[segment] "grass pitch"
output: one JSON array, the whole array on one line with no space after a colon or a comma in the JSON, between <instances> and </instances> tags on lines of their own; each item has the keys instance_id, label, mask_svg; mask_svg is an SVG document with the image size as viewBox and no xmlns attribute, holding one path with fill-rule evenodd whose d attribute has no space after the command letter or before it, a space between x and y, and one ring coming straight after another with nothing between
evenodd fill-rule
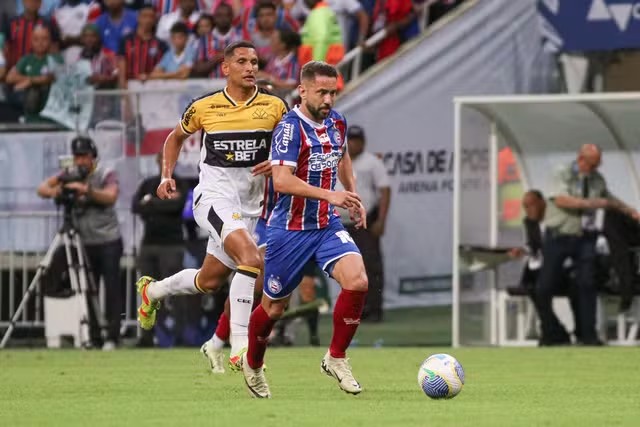
<instances>
[{"instance_id":1,"label":"grass pitch","mask_svg":"<svg viewBox=\"0 0 640 427\"><path fill-rule=\"evenodd\" d=\"M268 354L268 376L273 396L271 400L252 400L245 390L241 375L229 373L218 376L210 374L196 349L164 350L124 350L110 353L71 350L49 351L16 350L0 351L0 424L4 426L67 425L90 426L112 425L223 426L467 426L640 426L640 349L630 348L484 349L409 348L355 348L349 352L355 374L366 389L360 396L350 396L339 390L335 381L319 373L323 348L271 349ZM416 377L419 365L427 355L444 351L457 357L465 369L467 383L458 397L448 401L431 401L418 388Z\"/></svg>"}]
</instances>

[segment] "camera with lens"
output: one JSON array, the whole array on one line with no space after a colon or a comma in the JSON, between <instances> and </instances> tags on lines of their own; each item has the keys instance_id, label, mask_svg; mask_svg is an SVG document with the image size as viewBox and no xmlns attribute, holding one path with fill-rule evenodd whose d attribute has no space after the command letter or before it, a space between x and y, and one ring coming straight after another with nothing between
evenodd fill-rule
<instances>
[{"instance_id":1,"label":"camera with lens","mask_svg":"<svg viewBox=\"0 0 640 427\"><path fill-rule=\"evenodd\" d=\"M59 156L59 165L62 171L58 176L58 180L62 186L62 190L59 196L55 199L56 203L69 207L74 206L78 200L78 194L76 190L66 188L66 184L77 182L85 182L91 173L91 167L75 164L74 159L75 156L90 154L95 159L97 156L97 149L94 142L89 137L78 136L72 140L71 145L72 155Z\"/></svg>"}]
</instances>

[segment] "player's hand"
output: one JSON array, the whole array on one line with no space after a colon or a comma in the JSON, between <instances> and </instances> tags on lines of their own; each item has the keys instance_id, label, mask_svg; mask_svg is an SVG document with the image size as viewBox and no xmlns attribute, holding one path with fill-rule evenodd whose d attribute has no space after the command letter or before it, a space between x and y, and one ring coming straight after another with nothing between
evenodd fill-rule
<instances>
[{"instance_id":1,"label":"player's hand","mask_svg":"<svg viewBox=\"0 0 640 427\"><path fill-rule=\"evenodd\" d=\"M355 221L355 227L358 229L362 228L365 229L367 228L367 220L366 216L367 214L366 210L362 204L358 202L358 205L353 207L348 211L350 211L351 219Z\"/></svg>"},{"instance_id":2,"label":"player's hand","mask_svg":"<svg viewBox=\"0 0 640 427\"><path fill-rule=\"evenodd\" d=\"M332 191L327 200L333 205L339 207L347 209L360 205L360 196L356 193L345 191Z\"/></svg>"},{"instance_id":3,"label":"player's hand","mask_svg":"<svg viewBox=\"0 0 640 427\"><path fill-rule=\"evenodd\" d=\"M265 177L270 177L272 173L272 168L271 161L269 160L265 160L252 168L252 172L253 176L262 175L267 176Z\"/></svg>"},{"instance_id":4,"label":"player's hand","mask_svg":"<svg viewBox=\"0 0 640 427\"><path fill-rule=\"evenodd\" d=\"M163 178L160 183L157 189L157 194L160 199L164 200L173 198L177 196L176 188L176 184L174 179L170 178Z\"/></svg>"}]
</instances>

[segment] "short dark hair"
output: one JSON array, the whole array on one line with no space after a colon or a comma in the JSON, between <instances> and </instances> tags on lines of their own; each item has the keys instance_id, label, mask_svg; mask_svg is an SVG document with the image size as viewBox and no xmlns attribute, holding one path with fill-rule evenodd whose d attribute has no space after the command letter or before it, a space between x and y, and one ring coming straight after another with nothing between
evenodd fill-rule
<instances>
[{"instance_id":1,"label":"short dark hair","mask_svg":"<svg viewBox=\"0 0 640 427\"><path fill-rule=\"evenodd\" d=\"M234 55L236 49L243 48L245 48L256 49L254 45L250 42L245 40L241 40L239 41L233 42L228 45L224 50L224 58L228 58Z\"/></svg>"},{"instance_id":2,"label":"short dark hair","mask_svg":"<svg viewBox=\"0 0 640 427\"><path fill-rule=\"evenodd\" d=\"M544 200L544 196L542 192L539 190L535 189L532 189L527 191L527 193L529 193L533 195L540 200Z\"/></svg>"},{"instance_id":3,"label":"short dark hair","mask_svg":"<svg viewBox=\"0 0 640 427\"><path fill-rule=\"evenodd\" d=\"M185 23L183 22L177 22L171 26L170 30L170 34L174 34L181 33L187 35L190 33L189 29Z\"/></svg>"},{"instance_id":4,"label":"short dark hair","mask_svg":"<svg viewBox=\"0 0 640 427\"><path fill-rule=\"evenodd\" d=\"M270 1L265 1L267 2L261 2L255 5L255 11L256 17L262 9L271 9L276 12L277 8L274 2Z\"/></svg>"},{"instance_id":5,"label":"short dark hair","mask_svg":"<svg viewBox=\"0 0 640 427\"><path fill-rule=\"evenodd\" d=\"M297 32L287 29L279 30L279 37L282 42L285 46L287 50L293 50L299 48L301 45L301 36Z\"/></svg>"},{"instance_id":6,"label":"short dark hair","mask_svg":"<svg viewBox=\"0 0 640 427\"><path fill-rule=\"evenodd\" d=\"M329 64L325 62L321 61L310 61L303 66L301 72L301 80L315 80L316 76L321 76L337 78L338 76L338 72L336 68Z\"/></svg>"}]
</instances>

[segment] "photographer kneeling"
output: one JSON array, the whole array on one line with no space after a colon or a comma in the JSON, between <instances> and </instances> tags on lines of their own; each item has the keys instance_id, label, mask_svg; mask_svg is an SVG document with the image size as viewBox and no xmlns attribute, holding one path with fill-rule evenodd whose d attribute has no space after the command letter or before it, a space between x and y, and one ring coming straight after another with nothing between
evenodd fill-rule
<instances>
[{"instance_id":1,"label":"photographer kneeling","mask_svg":"<svg viewBox=\"0 0 640 427\"><path fill-rule=\"evenodd\" d=\"M122 306L122 283L120 279L120 260L123 250L118 221L114 206L117 200L119 190L116 172L100 166L97 161L97 149L93 140L87 137L78 136L71 141L71 149L73 156L73 166L45 180L38 186L38 196L45 198L54 198L58 203L71 205L74 226L84 244L96 284L103 278L106 292L106 318L108 322L108 338L103 344L103 350L113 350L119 341ZM92 338L97 345L96 328L92 324Z\"/></svg>"}]
</instances>

